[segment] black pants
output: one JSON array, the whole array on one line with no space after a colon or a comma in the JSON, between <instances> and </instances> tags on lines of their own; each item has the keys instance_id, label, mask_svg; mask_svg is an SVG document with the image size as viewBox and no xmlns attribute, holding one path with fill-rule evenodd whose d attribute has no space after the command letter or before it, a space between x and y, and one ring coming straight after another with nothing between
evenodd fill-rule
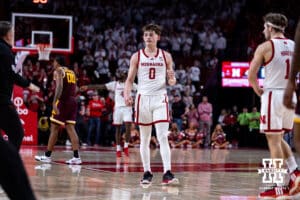
<instances>
[{"instance_id":1,"label":"black pants","mask_svg":"<svg viewBox=\"0 0 300 200\"><path fill-rule=\"evenodd\" d=\"M24 133L22 125L18 114L15 109L13 105L0 105L0 129L4 130L7 135L9 139L9 142L13 144L16 148L19 151L24 135Z\"/></svg>"},{"instance_id":2,"label":"black pants","mask_svg":"<svg viewBox=\"0 0 300 200\"><path fill-rule=\"evenodd\" d=\"M10 199L15 200L34 200L36 199L31 188L23 163L19 155L18 151L20 147L24 133L18 115L13 106L0 105L0 129L3 129L9 137L10 142L6 142L1 136L0 139L0 184Z\"/></svg>"}]
</instances>

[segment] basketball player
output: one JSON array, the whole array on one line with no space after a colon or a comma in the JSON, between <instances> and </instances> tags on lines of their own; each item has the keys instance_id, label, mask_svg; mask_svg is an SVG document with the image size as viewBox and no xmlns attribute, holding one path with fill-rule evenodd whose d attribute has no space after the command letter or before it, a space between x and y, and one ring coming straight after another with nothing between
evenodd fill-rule
<instances>
[{"instance_id":1,"label":"basketball player","mask_svg":"<svg viewBox=\"0 0 300 200\"><path fill-rule=\"evenodd\" d=\"M296 29L295 38L295 46L294 53L292 61L291 70L287 86L285 91L284 98L284 104L287 108L291 109L295 109L296 107L296 115L294 119L294 143L297 153L300 153L300 100L300 96L299 98L300 92L300 85L296 86L296 81L297 75L300 71L300 56L299 58L300 52L300 19L299 21ZM293 95L296 89L297 89L297 93L298 99L297 104L296 106L292 100Z\"/></svg>"},{"instance_id":2,"label":"basketball player","mask_svg":"<svg viewBox=\"0 0 300 200\"><path fill-rule=\"evenodd\" d=\"M74 71L62 66L64 63L64 58L60 56L56 56L53 61L53 66L55 70L53 75L56 83L55 95L53 101L53 105L52 116L50 117L51 125L51 131L48 143L47 150L44 155L39 156L35 156L35 160L47 163L51 162L51 154L57 139L60 126L65 126L67 132L70 138L72 144L73 154L74 155L72 159L66 161L67 164L81 164L82 162L78 152L79 146L79 140L75 128L77 108L76 95L76 77Z\"/></svg>"},{"instance_id":3,"label":"basketball player","mask_svg":"<svg viewBox=\"0 0 300 200\"><path fill-rule=\"evenodd\" d=\"M122 140L121 126L124 121L125 125L125 140L124 147L123 151L126 156L129 156L129 152L128 148L130 137L130 129L132 121L132 106L126 106L124 98L124 91L125 81L127 76L127 72L125 71L119 71L118 76L119 76L118 81L113 81L106 84L95 85L91 85L81 86L79 90L84 91L88 89L104 89L115 92L115 99L114 97L115 102L113 116L113 125L115 125L116 133L115 137L117 146L116 153L116 157L120 157L122 156L121 151L121 138ZM135 91L137 87L135 83L133 84L133 88Z\"/></svg>"},{"instance_id":4,"label":"basketball player","mask_svg":"<svg viewBox=\"0 0 300 200\"><path fill-rule=\"evenodd\" d=\"M259 45L256 50L250 66L248 79L256 94L261 97L261 116L260 131L265 133L272 159L281 159L285 160L291 179L289 185L284 187L278 185L269 190L260 193L259 198L264 199L272 198L274 199L285 198L290 195L294 195L299 191L298 189L300 182L300 173L297 168L297 164L290 148L283 138L284 130L291 130L293 125L293 119L294 111L286 108L282 102L284 91L288 81L288 72L291 62L294 49L294 42L284 37L284 30L288 24L288 20L284 15L276 13L270 13L264 16L264 35L267 41ZM257 75L260 66L265 66L265 74L264 87L260 88L258 84ZM293 100L294 102L296 97L293 93Z\"/></svg>"},{"instance_id":5,"label":"basketball player","mask_svg":"<svg viewBox=\"0 0 300 200\"><path fill-rule=\"evenodd\" d=\"M155 125L157 137L160 144L160 151L163 164L164 176L163 174L162 184L178 184L179 182L171 172L171 155L168 140L168 129L170 120L168 106L168 99L166 89L166 77L170 86L176 84L176 80L174 75L172 58L170 54L157 47L157 43L160 38L161 30L160 26L153 24L149 24L143 27L143 38L146 47L133 54L130 61L130 66L128 76L125 85L124 95L126 104L129 106L133 104L133 98L130 96L134 80L137 74L138 80L138 89L135 104L135 123L139 125L140 131L140 138L141 142L140 147L140 152L144 170L144 174L141 183L144 184L150 184L153 176L150 166L150 152L149 145L151 137L152 125Z\"/></svg>"},{"instance_id":6,"label":"basketball player","mask_svg":"<svg viewBox=\"0 0 300 200\"><path fill-rule=\"evenodd\" d=\"M22 87L27 87L34 92L38 92L39 88L18 74L14 72L12 68L15 64L15 59L11 48L13 44L13 29L11 23L6 21L0 21L0 129L4 130L9 138L9 142L4 141L3 137L0 137L0 184L10 199L17 200L34 200L36 199L34 195L29 181L22 161L18 153L24 135L24 131L18 114L11 100L14 83Z\"/></svg>"}]
</instances>

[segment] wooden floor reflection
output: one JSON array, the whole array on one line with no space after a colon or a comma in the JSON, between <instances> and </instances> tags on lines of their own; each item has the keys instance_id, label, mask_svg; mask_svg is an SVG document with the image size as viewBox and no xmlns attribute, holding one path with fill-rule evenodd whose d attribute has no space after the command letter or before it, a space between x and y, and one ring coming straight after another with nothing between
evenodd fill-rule
<instances>
[{"instance_id":1,"label":"wooden floor reflection","mask_svg":"<svg viewBox=\"0 0 300 200\"><path fill-rule=\"evenodd\" d=\"M44 164L34 160L34 155L44 151L44 147L27 146L23 146L21 153L23 159L33 187L37 197L40 200L90 200L99 199L103 200L107 199L112 200L129 200L133 199L144 200L192 200L199 199L203 200L256 199L260 187L262 183L262 175L258 174L257 170L262 167L261 162L263 157L267 158L269 154L267 150L240 149L226 150L196 149L172 149L172 169L176 176L180 181L179 187L161 186L162 172L162 167L159 149L151 150L151 165L154 176L153 182L151 186L147 188L141 187L139 183L143 171L138 148L134 148L130 149L130 158L124 157L116 160L114 149L107 147L89 148L81 149L81 157L84 164L77 166L70 166L63 163L72 156L72 152L70 148L62 147L56 147L52 157L54 163L48 164ZM7 199L4 193L0 193L0 199Z\"/></svg>"}]
</instances>

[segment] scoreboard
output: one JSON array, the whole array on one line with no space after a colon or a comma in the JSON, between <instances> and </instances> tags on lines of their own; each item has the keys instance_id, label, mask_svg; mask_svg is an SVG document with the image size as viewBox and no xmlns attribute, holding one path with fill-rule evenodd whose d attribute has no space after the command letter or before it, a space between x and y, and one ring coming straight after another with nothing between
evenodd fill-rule
<instances>
[{"instance_id":1,"label":"scoreboard","mask_svg":"<svg viewBox=\"0 0 300 200\"><path fill-rule=\"evenodd\" d=\"M222 63L222 87L250 87L248 80L248 72L250 64L249 62L234 62L226 61ZM258 77L259 85L262 86L264 77L265 77L264 73L264 69L265 68L261 67L258 73Z\"/></svg>"}]
</instances>

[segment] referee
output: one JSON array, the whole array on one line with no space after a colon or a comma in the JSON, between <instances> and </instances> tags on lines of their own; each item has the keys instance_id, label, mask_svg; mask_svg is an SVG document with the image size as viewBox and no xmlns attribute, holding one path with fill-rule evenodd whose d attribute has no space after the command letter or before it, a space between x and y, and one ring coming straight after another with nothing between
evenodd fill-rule
<instances>
[{"instance_id":1,"label":"referee","mask_svg":"<svg viewBox=\"0 0 300 200\"><path fill-rule=\"evenodd\" d=\"M14 56L12 50L13 29L11 23L6 21L0 21L0 129L4 130L8 136L9 142L4 141L0 136L0 184L11 200L36 200L32 190L25 170L21 159L18 152L20 148L24 133L18 114L11 100L13 87L14 84L18 85L22 87L27 87L34 92L38 92L39 88L25 79L21 76L13 71L12 67L14 66Z\"/></svg>"}]
</instances>

